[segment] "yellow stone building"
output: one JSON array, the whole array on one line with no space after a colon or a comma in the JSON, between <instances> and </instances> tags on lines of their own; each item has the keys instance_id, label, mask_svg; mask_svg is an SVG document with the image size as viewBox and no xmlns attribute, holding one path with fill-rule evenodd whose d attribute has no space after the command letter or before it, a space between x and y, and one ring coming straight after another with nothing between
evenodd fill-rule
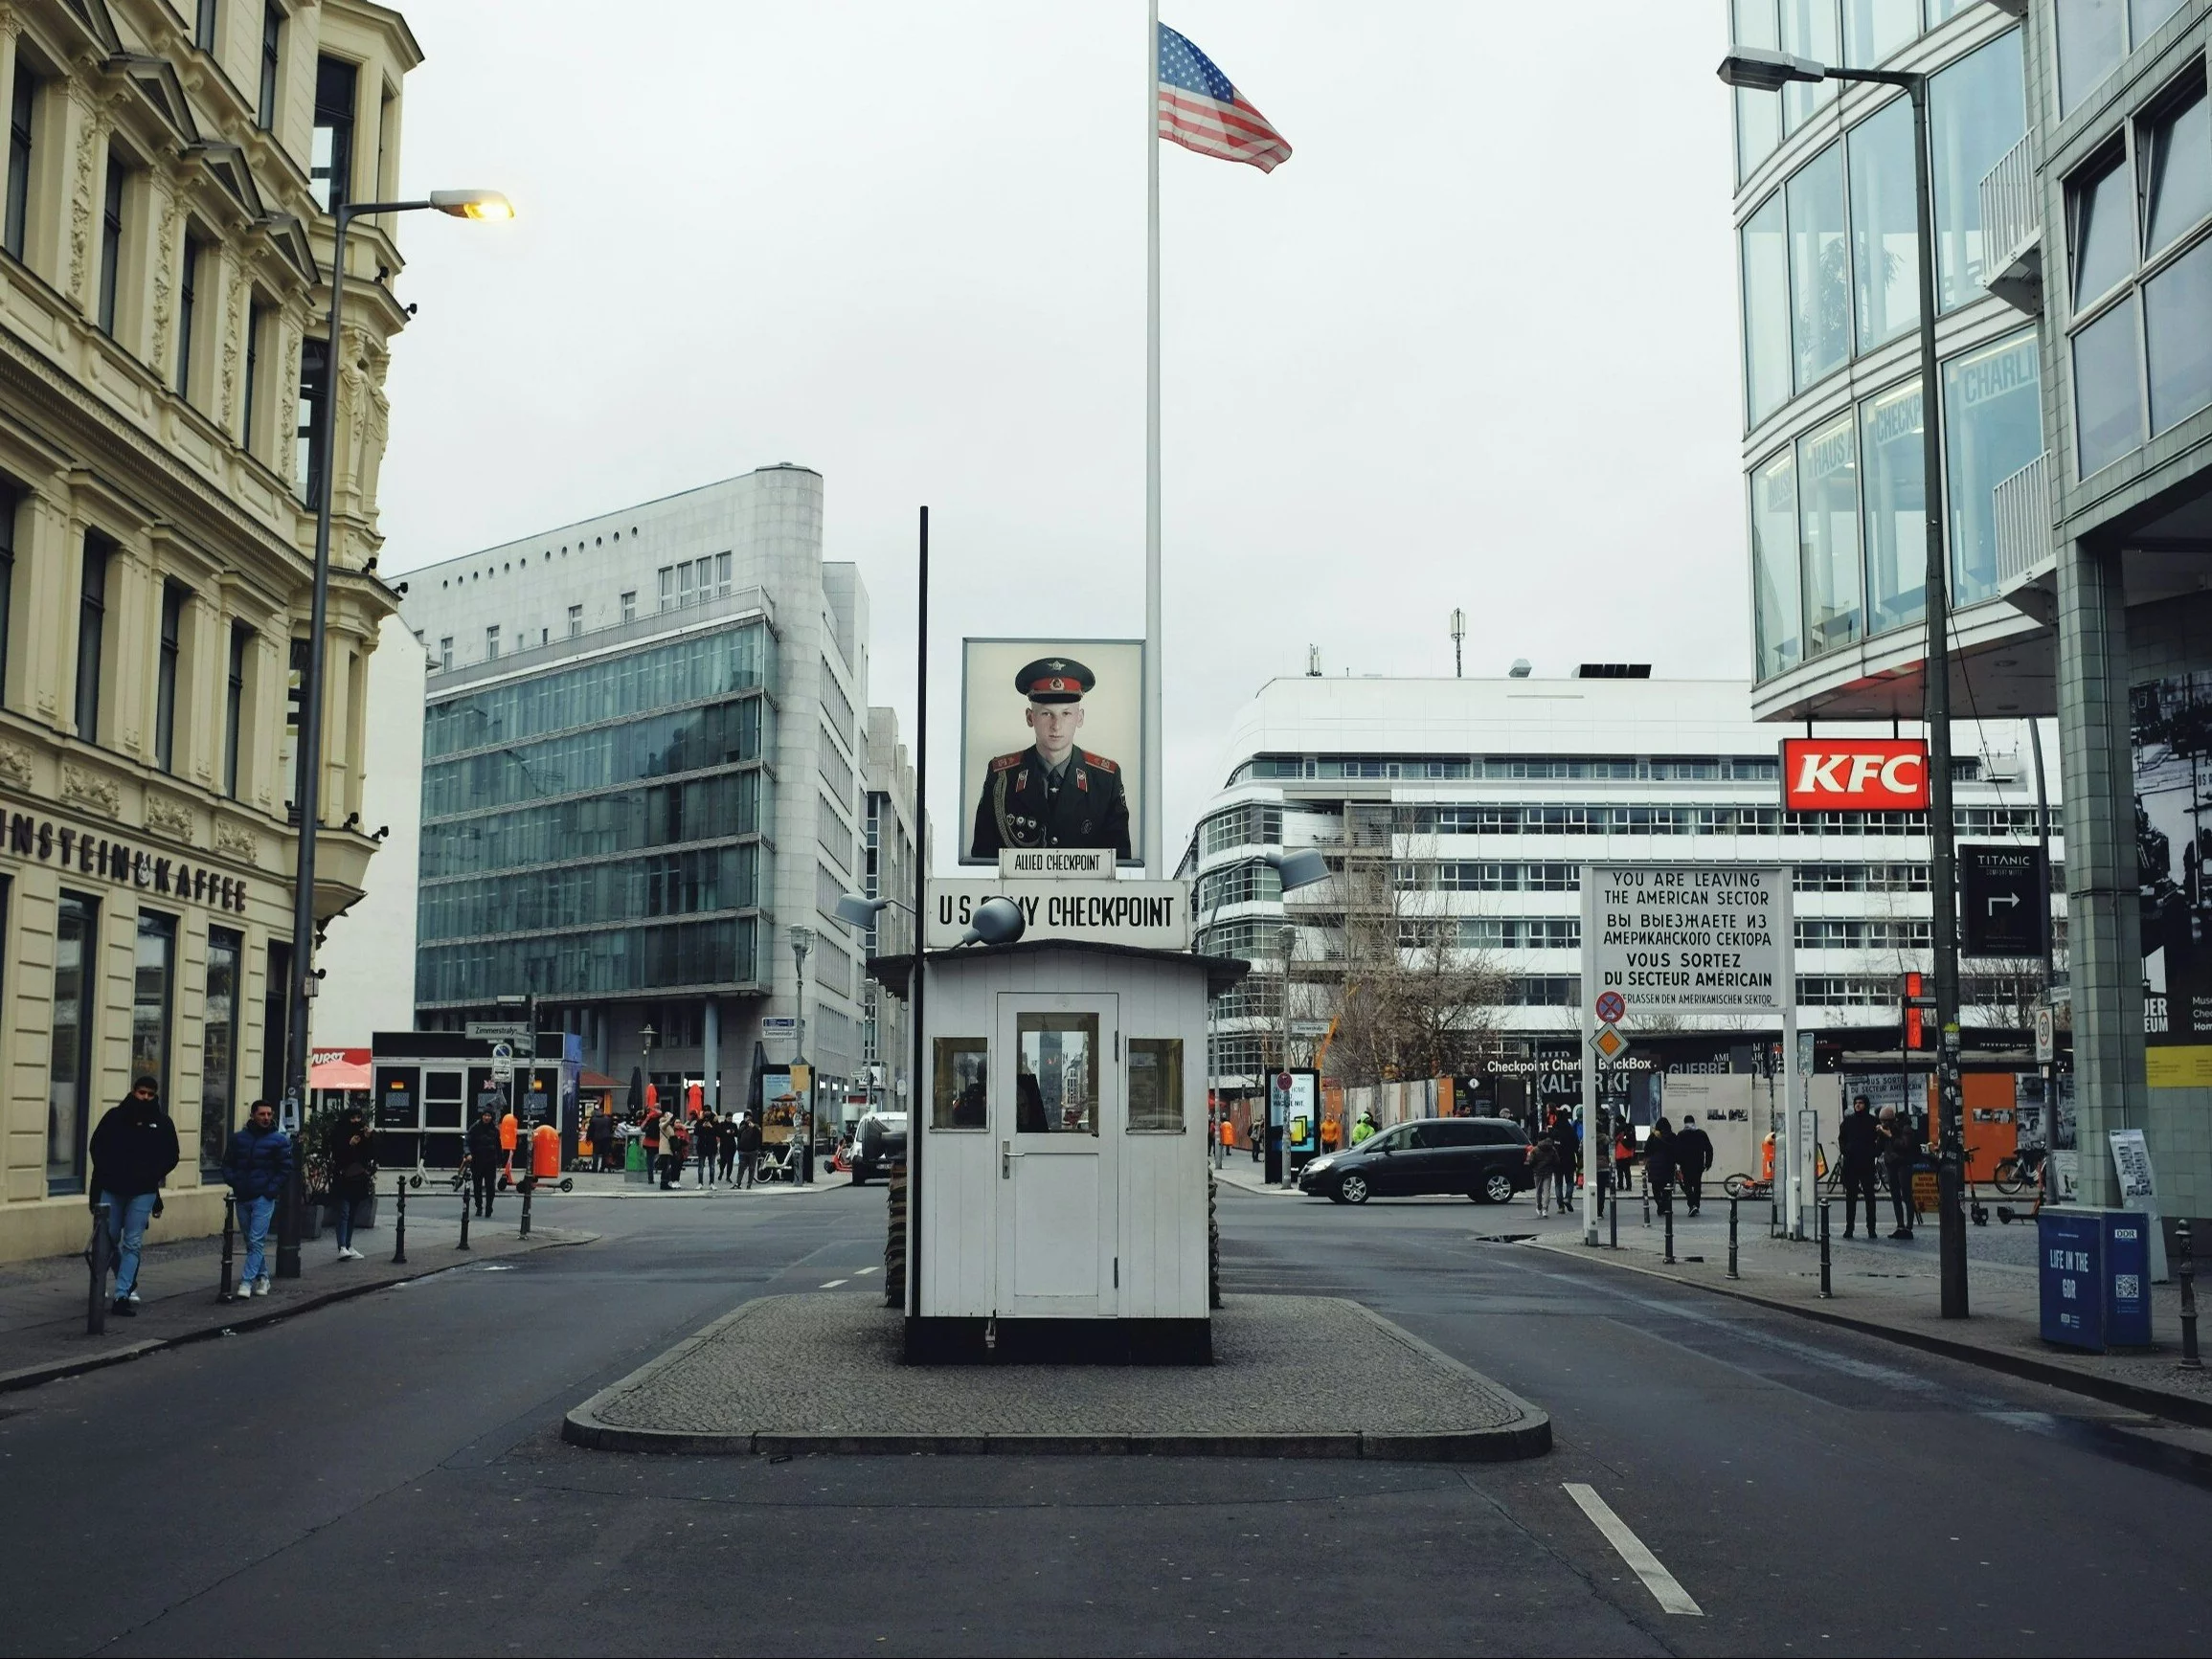
<instances>
[{"instance_id":1,"label":"yellow stone building","mask_svg":"<svg viewBox=\"0 0 2212 1659\"><path fill-rule=\"evenodd\" d=\"M308 437L330 380L324 338L334 199L390 199L396 180L403 80L421 54L401 15L366 0L0 0L0 84L9 142L0 243L0 1261L78 1249L87 1235L88 1132L142 1071L160 1077L184 1153L151 1240L204 1234L221 1224L220 1148L252 1099L281 1093L295 844L289 692L304 656L313 545ZM405 316L389 286L402 264L388 222L360 219L350 235L347 326L341 342L318 914L327 920L359 897L375 844L359 824L368 658L397 597L375 574L377 473L387 436L386 361Z\"/></svg>"}]
</instances>

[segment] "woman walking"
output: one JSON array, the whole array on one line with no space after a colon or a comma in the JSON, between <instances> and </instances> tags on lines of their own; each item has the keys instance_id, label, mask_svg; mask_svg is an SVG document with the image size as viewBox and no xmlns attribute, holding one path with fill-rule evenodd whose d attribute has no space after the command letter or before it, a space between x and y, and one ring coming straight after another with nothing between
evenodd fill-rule
<instances>
[{"instance_id":1,"label":"woman walking","mask_svg":"<svg viewBox=\"0 0 2212 1659\"><path fill-rule=\"evenodd\" d=\"M1550 1214L1553 1177L1559 1155L1555 1143L1547 1137L1541 1137L1529 1144L1525 1157L1533 1179L1536 1213L1541 1219Z\"/></svg>"},{"instance_id":2,"label":"woman walking","mask_svg":"<svg viewBox=\"0 0 2212 1659\"><path fill-rule=\"evenodd\" d=\"M348 1109L331 1135L329 1162L331 1190L337 1244L337 1258L342 1261L361 1261L365 1256L351 1245L357 1205L373 1198L376 1168L372 1136L359 1109Z\"/></svg>"},{"instance_id":3,"label":"woman walking","mask_svg":"<svg viewBox=\"0 0 2212 1659\"><path fill-rule=\"evenodd\" d=\"M1647 1191L1656 1200L1662 1217L1671 1212L1672 1194L1677 1171L1677 1158L1672 1129L1665 1117L1661 1116L1655 1121L1645 1150Z\"/></svg>"}]
</instances>

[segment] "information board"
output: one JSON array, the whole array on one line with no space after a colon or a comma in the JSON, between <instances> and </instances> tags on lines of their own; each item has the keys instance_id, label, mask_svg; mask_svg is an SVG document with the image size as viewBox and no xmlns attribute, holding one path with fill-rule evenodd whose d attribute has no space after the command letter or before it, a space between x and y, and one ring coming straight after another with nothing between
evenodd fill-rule
<instances>
[{"instance_id":1,"label":"information board","mask_svg":"<svg viewBox=\"0 0 2212 1659\"><path fill-rule=\"evenodd\" d=\"M1633 1031L1639 1015L1779 1015L1790 1001L1790 888L1787 869L1771 866L1593 865L1588 869L1590 926L1585 963L1596 995L1617 994L1626 1006L1622 1021Z\"/></svg>"}]
</instances>

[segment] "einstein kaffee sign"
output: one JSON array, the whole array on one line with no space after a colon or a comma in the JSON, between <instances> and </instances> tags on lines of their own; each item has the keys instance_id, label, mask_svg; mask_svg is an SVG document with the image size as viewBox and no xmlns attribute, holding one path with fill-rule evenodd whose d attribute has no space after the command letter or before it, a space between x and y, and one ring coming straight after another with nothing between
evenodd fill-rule
<instances>
[{"instance_id":1,"label":"einstein kaffee sign","mask_svg":"<svg viewBox=\"0 0 2212 1659\"><path fill-rule=\"evenodd\" d=\"M1782 1013L1790 1001L1791 884L1786 867L1736 865L1590 865L1585 880L1586 933L1591 998L1617 999L1621 1012L1599 1015L1633 1023L1639 1015L1735 1015Z\"/></svg>"}]
</instances>

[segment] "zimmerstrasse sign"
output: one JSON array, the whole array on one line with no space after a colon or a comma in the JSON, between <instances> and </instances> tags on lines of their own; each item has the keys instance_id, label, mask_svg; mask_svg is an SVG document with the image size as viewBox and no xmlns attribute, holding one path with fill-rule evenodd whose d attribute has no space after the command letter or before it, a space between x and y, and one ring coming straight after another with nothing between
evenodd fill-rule
<instances>
[{"instance_id":1,"label":"zimmerstrasse sign","mask_svg":"<svg viewBox=\"0 0 2212 1659\"><path fill-rule=\"evenodd\" d=\"M1791 1002L1791 896L1788 871L1782 867L1729 865L1592 865L1586 870L1586 992L1591 998L1616 992L1626 1004L1622 1022L1633 1031L1640 1015L1780 1015Z\"/></svg>"}]
</instances>

